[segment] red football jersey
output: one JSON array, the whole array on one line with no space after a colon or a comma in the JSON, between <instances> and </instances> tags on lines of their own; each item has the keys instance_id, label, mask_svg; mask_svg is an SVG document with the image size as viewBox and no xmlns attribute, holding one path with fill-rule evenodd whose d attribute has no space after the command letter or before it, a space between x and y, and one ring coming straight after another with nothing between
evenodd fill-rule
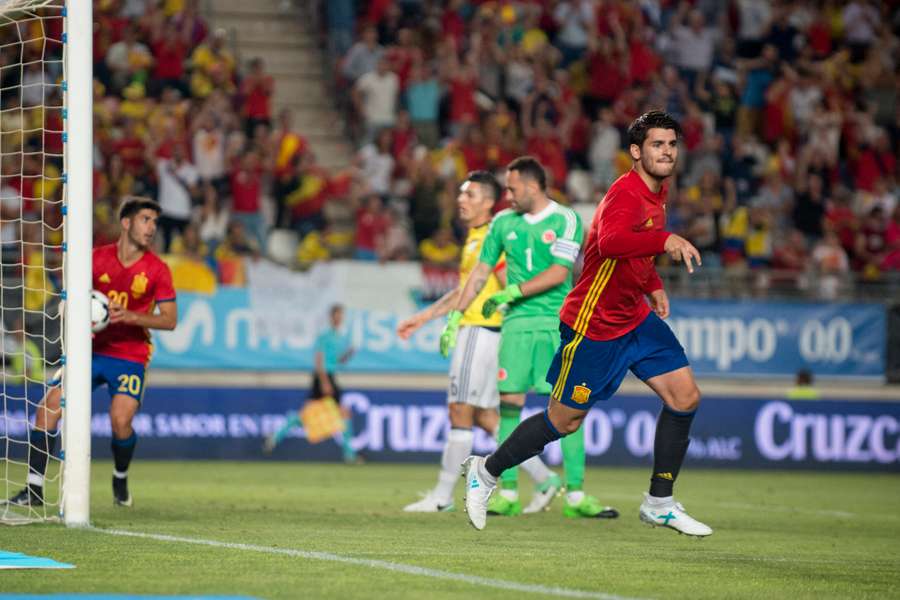
<instances>
[{"instance_id":1,"label":"red football jersey","mask_svg":"<svg viewBox=\"0 0 900 600\"><path fill-rule=\"evenodd\" d=\"M118 260L116 244L110 244L93 249L93 288L107 295L111 302L116 302L128 310L135 312L152 313L158 303L176 300L171 273L167 265L153 253L148 251L134 264L127 268ZM146 364L150 358L152 348L150 332L144 327L116 323L96 334L93 341L93 353Z\"/></svg>"},{"instance_id":2,"label":"red football jersey","mask_svg":"<svg viewBox=\"0 0 900 600\"><path fill-rule=\"evenodd\" d=\"M651 311L644 295L663 287L655 268L654 257L664 251L664 244L670 234L664 230L667 186L663 186L658 194L653 194L634 169L614 182L597 208L588 234L582 273L564 302L561 312L561 320L578 333L593 340L603 341L620 337L638 326Z\"/></svg>"}]
</instances>

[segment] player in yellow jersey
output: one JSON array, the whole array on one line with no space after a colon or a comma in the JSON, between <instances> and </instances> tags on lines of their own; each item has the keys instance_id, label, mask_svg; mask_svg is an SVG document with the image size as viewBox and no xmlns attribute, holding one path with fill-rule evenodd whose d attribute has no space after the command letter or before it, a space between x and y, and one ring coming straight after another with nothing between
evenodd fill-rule
<instances>
[{"instance_id":1,"label":"player in yellow jersey","mask_svg":"<svg viewBox=\"0 0 900 600\"><path fill-rule=\"evenodd\" d=\"M419 500L405 507L405 512L441 512L453 509L453 490L459 478L460 464L471 452L473 440L473 426L477 425L494 436L498 426L499 393L497 388L498 354L502 316L498 311L488 318L482 317L482 305L487 298L503 289L499 276L503 276L501 260L499 271L495 269L479 294L461 317L458 341L451 360L448 406L451 425L442 456L440 473L437 485ZM427 322L445 315L455 306L460 292L473 268L478 264L480 252L493 215L493 207L503 190L493 175L485 171L476 171L469 174L461 186L457 200L461 219L469 228L460 263L460 286L398 325L397 333L403 339L407 339ZM520 466L539 484L558 476L548 469L537 456Z\"/></svg>"}]
</instances>

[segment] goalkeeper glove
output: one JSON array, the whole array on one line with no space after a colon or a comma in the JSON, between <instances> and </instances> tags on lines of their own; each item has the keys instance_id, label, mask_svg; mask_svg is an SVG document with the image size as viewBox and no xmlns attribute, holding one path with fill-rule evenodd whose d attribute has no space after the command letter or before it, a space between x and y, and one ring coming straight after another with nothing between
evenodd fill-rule
<instances>
[{"instance_id":1,"label":"goalkeeper glove","mask_svg":"<svg viewBox=\"0 0 900 600\"><path fill-rule=\"evenodd\" d=\"M492 295L485 301L482 307L482 316L487 319L496 311L499 306L510 303L524 296L518 284L514 284L508 286L503 290Z\"/></svg>"},{"instance_id":2,"label":"goalkeeper glove","mask_svg":"<svg viewBox=\"0 0 900 600\"><path fill-rule=\"evenodd\" d=\"M448 321L442 332L440 339L440 351L443 357L447 358L450 352L455 346L459 327L459 323L463 315L462 311L456 310L452 310L448 315Z\"/></svg>"}]
</instances>

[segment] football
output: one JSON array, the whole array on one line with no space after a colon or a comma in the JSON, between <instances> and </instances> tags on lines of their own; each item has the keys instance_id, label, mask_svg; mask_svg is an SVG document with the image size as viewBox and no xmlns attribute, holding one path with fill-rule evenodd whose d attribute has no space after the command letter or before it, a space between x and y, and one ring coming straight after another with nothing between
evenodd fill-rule
<instances>
[{"instance_id":1,"label":"football","mask_svg":"<svg viewBox=\"0 0 900 600\"><path fill-rule=\"evenodd\" d=\"M91 326L93 334L99 332L106 328L109 323L109 301L107 296L101 292L96 290L92 290L91 301Z\"/></svg>"}]
</instances>

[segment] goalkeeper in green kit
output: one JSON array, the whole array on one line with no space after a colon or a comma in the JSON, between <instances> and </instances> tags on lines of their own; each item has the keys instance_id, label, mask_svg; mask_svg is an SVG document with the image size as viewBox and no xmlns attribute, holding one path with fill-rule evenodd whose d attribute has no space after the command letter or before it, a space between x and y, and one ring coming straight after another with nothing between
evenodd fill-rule
<instances>
[{"instance_id":1,"label":"goalkeeper in green kit","mask_svg":"<svg viewBox=\"0 0 900 600\"><path fill-rule=\"evenodd\" d=\"M454 346L461 316L488 280L496 263L505 254L508 286L484 302L483 311L487 317L503 305L508 306L501 329L498 382L500 397L500 425L498 442L502 443L518 425L527 392L532 390L540 394L550 394L550 386L544 378L559 345L559 310L572 285L572 269L580 251L583 235L582 225L578 214L546 197L546 173L539 162L525 155L507 165L506 188L512 207L497 214L492 221L481 251L479 262L466 283L455 310L451 312L440 340L441 351L446 357ZM583 492L585 460L584 435L582 429L561 439L566 480L565 485L566 495L563 512L566 517L615 518L619 513ZM488 508L488 514L513 516L523 512L518 496L517 469L509 469L501 475L499 494L492 495ZM563 488L558 475L548 472L545 481L539 482L534 498L524 512L536 512L546 509Z\"/></svg>"}]
</instances>

